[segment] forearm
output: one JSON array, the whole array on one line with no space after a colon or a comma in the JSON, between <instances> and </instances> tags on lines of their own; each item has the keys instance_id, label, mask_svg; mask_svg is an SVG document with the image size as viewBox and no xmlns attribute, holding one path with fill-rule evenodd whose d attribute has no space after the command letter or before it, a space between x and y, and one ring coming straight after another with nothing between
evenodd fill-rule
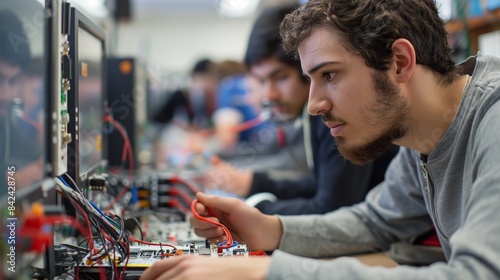
<instances>
[{"instance_id":1,"label":"forearm","mask_svg":"<svg viewBox=\"0 0 500 280\"><path fill-rule=\"evenodd\" d=\"M381 250L387 250L393 242L399 241L410 242L415 237L429 230L432 224L429 218L426 214L425 209L409 202L403 205L399 205L406 195L396 195L396 189L380 186L371 191L368 195L366 201L351 207L345 207L330 213L323 215L280 217L283 228L283 235L279 249L298 255L312 257L328 257Z\"/></svg>"},{"instance_id":2,"label":"forearm","mask_svg":"<svg viewBox=\"0 0 500 280\"><path fill-rule=\"evenodd\" d=\"M441 263L437 263L427 267L421 267L399 266L392 268L374 267L366 266L354 258L344 257L329 261L309 259L295 256L279 251L275 251L271 259L271 264L267 279L270 280L292 279L301 280L307 280L311 279L322 280L348 279L355 280L368 279L366 280L379 279L395 279L419 280L424 279L428 280L433 279L498 279L498 276L493 269L485 269L487 267L469 258L451 264Z\"/></svg>"},{"instance_id":3,"label":"forearm","mask_svg":"<svg viewBox=\"0 0 500 280\"><path fill-rule=\"evenodd\" d=\"M279 249L292 254L309 257L331 257L349 254L367 252L371 252L383 249L388 249L388 244L383 245L364 222L351 211L346 208L327 214L323 215L287 216L279 216L283 229L283 234L280 243Z\"/></svg>"}]
</instances>

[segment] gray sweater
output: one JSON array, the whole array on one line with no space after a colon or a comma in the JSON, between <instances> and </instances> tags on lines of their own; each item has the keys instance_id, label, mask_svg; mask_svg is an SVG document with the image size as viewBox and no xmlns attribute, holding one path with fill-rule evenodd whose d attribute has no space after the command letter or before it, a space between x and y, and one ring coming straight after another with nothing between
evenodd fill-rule
<instances>
[{"instance_id":1,"label":"gray sweater","mask_svg":"<svg viewBox=\"0 0 500 280\"><path fill-rule=\"evenodd\" d=\"M273 253L268 279L493 279L500 279L500 101L500 59L479 55L464 62L464 69L473 69L472 78L464 93L459 109L448 130L433 151L425 159L416 151L403 148L390 165L384 181L371 191L364 202L349 208L343 208L325 215L280 217L284 231L278 250ZM395 268L367 267L352 258L340 258L330 261L309 259L304 257L322 258L350 254L387 250L392 242L412 242L414 237L429 230L434 225L436 229L448 263L438 263L425 267L399 266ZM449 117L445 111L443 117Z\"/></svg>"}]
</instances>

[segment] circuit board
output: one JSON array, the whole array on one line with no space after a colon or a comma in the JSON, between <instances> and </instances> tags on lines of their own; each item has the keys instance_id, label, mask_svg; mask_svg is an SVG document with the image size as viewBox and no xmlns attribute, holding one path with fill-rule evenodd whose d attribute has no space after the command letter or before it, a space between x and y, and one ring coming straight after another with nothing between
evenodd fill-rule
<instances>
[{"instance_id":1,"label":"circuit board","mask_svg":"<svg viewBox=\"0 0 500 280\"><path fill-rule=\"evenodd\" d=\"M126 266L124 279L129 280L139 279L142 272L156 262L169 257L177 257L183 255L189 255L213 257L246 257L256 255L264 255L262 251L250 252L245 244L238 244L235 242L232 247L226 249L222 249L216 244L211 244L204 242L192 242L192 243L175 246L175 249L171 247L155 245L147 245L131 246L128 261L124 260L118 263L122 256L110 252L110 257L101 258L97 261L94 261L95 258L88 254L84 257L77 268L80 279L102 279L104 272L106 279L114 279L118 273L120 275ZM110 261L115 261L116 266L115 271L113 271Z\"/></svg>"},{"instance_id":2,"label":"circuit board","mask_svg":"<svg viewBox=\"0 0 500 280\"><path fill-rule=\"evenodd\" d=\"M249 254L246 244L238 244L226 249L219 249L216 244L210 244L208 248L205 243L202 245L194 243L178 246L174 249L166 246L152 245L147 245L131 246L127 267L142 267L147 268L157 261L165 258L188 254L193 255L218 257L239 256L248 256ZM89 253L80 263L80 267L91 267L110 266L110 260L117 260L122 258L118 254L110 253L111 257L110 258L106 257L98 261L93 261ZM116 264L118 266L125 266L125 261Z\"/></svg>"}]
</instances>

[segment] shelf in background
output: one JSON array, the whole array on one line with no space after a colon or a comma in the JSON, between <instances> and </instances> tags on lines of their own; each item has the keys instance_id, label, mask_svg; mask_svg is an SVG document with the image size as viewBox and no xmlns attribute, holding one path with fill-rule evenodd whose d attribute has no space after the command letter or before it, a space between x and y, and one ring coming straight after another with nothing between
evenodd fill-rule
<instances>
[{"instance_id":1,"label":"shelf in background","mask_svg":"<svg viewBox=\"0 0 500 280\"><path fill-rule=\"evenodd\" d=\"M446 22L445 26L449 33L456 33L462 31L466 28L470 30L477 29L497 24L500 24L500 8L492 11L488 11L483 15L475 17L471 17L466 20L467 25L464 29L464 22L456 19Z\"/></svg>"}]
</instances>

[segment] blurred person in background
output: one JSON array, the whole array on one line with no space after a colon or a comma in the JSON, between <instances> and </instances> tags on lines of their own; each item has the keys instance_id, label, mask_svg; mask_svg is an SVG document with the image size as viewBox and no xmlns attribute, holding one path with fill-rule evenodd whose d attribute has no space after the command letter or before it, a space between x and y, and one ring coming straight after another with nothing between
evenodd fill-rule
<instances>
[{"instance_id":1,"label":"blurred person in background","mask_svg":"<svg viewBox=\"0 0 500 280\"><path fill-rule=\"evenodd\" d=\"M288 119L281 118L272 115L269 108L264 108L264 89L253 75L248 73L225 78L220 85L218 99L219 108L214 115L214 121L216 132L220 135L218 139L222 148L217 149L217 156L235 166L256 170L271 170L273 178L298 177L306 173L309 169L307 162L302 131L302 123L300 117Z\"/></svg>"},{"instance_id":2,"label":"blurred person in background","mask_svg":"<svg viewBox=\"0 0 500 280\"><path fill-rule=\"evenodd\" d=\"M4 196L7 190L7 180L6 173L8 167L15 167L16 188L22 188L41 178L43 174L43 151L41 145L42 131L41 124L29 117L22 109L25 102L29 103L35 100L24 100L23 97L31 95L21 95L21 79L31 75L30 71L24 73L32 61L28 38L17 15L9 10L0 10L0 171L0 190ZM31 66L42 68L41 63L37 66ZM33 102L34 107L38 106Z\"/></svg>"},{"instance_id":3,"label":"blurred person in background","mask_svg":"<svg viewBox=\"0 0 500 280\"><path fill-rule=\"evenodd\" d=\"M191 71L189 84L186 90L180 89L168 94L168 98L156 112L153 118L157 123L163 124L167 124L173 121L177 124L187 129L196 130L211 127L211 117L216 105L216 95L218 84L218 76L215 63L208 59L204 58L196 62Z\"/></svg>"},{"instance_id":4,"label":"blurred person in background","mask_svg":"<svg viewBox=\"0 0 500 280\"><path fill-rule=\"evenodd\" d=\"M218 62L205 58L196 62L191 71L190 79L186 89L180 89L168 94L168 98L154 115L153 119L160 124L170 124L161 137L158 161L158 165L163 165L165 161L178 167L182 167L192 164L195 157L201 162L193 165L203 165L203 155L214 152L217 147L213 136L214 122L214 113L217 108L217 95L220 81L227 77L244 73L246 70L243 64L229 60ZM231 138L224 134L225 139Z\"/></svg>"},{"instance_id":5,"label":"blurred person in background","mask_svg":"<svg viewBox=\"0 0 500 280\"><path fill-rule=\"evenodd\" d=\"M19 83L20 89L20 96L23 101L23 110L26 116L30 119L39 123L43 122L43 107L44 101L42 100L43 96L43 65L43 60L40 56L32 59L31 63L27 67L20 77Z\"/></svg>"}]
</instances>

